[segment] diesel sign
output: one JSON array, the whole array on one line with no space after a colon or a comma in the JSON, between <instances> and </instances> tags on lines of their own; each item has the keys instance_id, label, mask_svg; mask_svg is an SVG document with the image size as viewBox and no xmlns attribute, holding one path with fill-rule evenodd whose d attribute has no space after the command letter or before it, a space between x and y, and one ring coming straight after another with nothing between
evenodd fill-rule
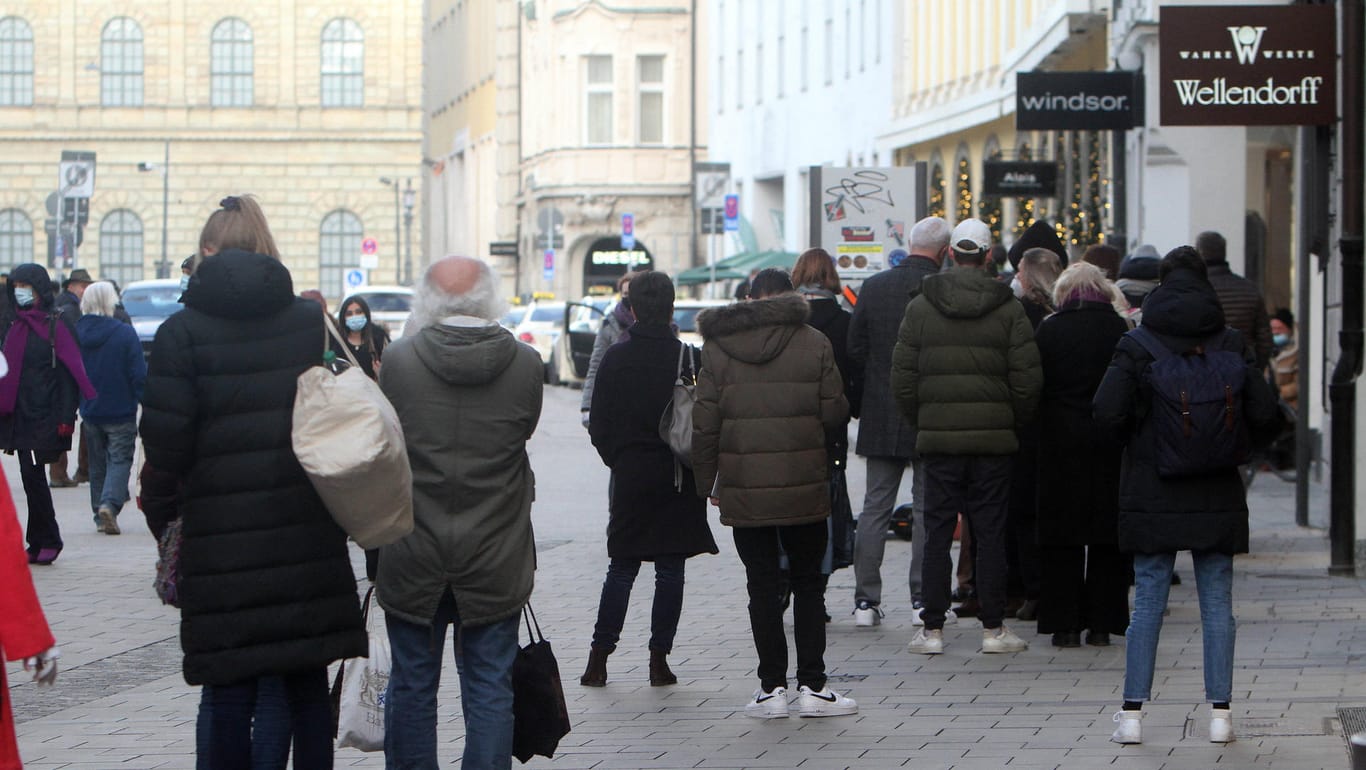
<instances>
[{"instance_id":1,"label":"diesel sign","mask_svg":"<svg viewBox=\"0 0 1366 770\"><path fill-rule=\"evenodd\" d=\"M1016 78L1016 130L1123 130L1142 124L1143 93L1140 75L1127 72L1018 72Z\"/></svg>"},{"instance_id":2,"label":"diesel sign","mask_svg":"<svg viewBox=\"0 0 1366 770\"><path fill-rule=\"evenodd\" d=\"M1296 5L1292 6L1162 6L1160 19L1161 117L1162 125L1295 125L1330 124L1336 119L1336 85L1335 12L1332 5Z\"/></svg>"}]
</instances>

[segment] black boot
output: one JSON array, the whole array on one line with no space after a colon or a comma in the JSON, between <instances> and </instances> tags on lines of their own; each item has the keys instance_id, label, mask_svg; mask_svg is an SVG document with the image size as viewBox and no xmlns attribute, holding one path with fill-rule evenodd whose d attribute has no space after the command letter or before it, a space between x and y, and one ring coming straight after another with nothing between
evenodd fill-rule
<instances>
[{"instance_id":1,"label":"black boot","mask_svg":"<svg viewBox=\"0 0 1366 770\"><path fill-rule=\"evenodd\" d=\"M650 684L654 686L666 686L676 684L678 680L669 667L667 660L667 653L656 650L650 650L649 672Z\"/></svg>"},{"instance_id":2,"label":"black boot","mask_svg":"<svg viewBox=\"0 0 1366 770\"><path fill-rule=\"evenodd\" d=\"M609 651L594 648L590 650L590 654L585 672L580 679L580 685L590 687L605 687L607 680L607 673L606 664Z\"/></svg>"}]
</instances>

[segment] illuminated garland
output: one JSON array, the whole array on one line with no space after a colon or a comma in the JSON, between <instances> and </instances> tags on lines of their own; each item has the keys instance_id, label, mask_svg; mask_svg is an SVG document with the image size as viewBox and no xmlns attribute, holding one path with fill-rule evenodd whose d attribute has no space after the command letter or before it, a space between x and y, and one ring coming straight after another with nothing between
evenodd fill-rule
<instances>
[{"instance_id":1,"label":"illuminated garland","mask_svg":"<svg viewBox=\"0 0 1366 770\"><path fill-rule=\"evenodd\" d=\"M978 206L979 218L988 225L994 243L1001 243L1002 203L1000 197L984 195L980 200ZM985 160L995 161L1001 158L1003 153L997 148Z\"/></svg>"},{"instance_id":2,"label":"illuminated garland","mask_svg":"<svg viewBox=\"0 0 1366 770\"><path fill-rule=\"evenodd\" d=\"M942 165L935 162L931 172L930 191L928 205L928 212L930 216L939 217L944 217L946 212L945 201L945 182Z\"/></svg>"},{"instance_id":3,"label":"illuminated garland","mask_svg":"<svg viewBox=\"0 0 1366 770\"><path fill-rule=\"evenodd\" d=\"M959 157L957 172L957 192L956 221L961 222L972 217L972 195L970 179L970 166L967 155Z\"/></svg>"},{"instance_id":4,"label":"illuminated garland","mask_svg":"<svg viewBox=\"0 0 1366 770\"><path fill-rule=\"evenodd\" d=\"M1091 131L1088 136L1089 155L1088 164L1089 197L1086 207L1087 245L1101 243L1105 240L1103 219L1105 206L1102 194L1102 134L1098 131Z\"/></svg>"},{"instance_id":5,"label":"illuminated garland","mask_svg":"<svg viewBox=\"0 0 1366 770\"><path fill-rule=\"evenodd\" d=\"M1054 133L1054 161L1062 162L1067 152L1067 137L1066 132L1058 131ZM1060 204L1060 210L1054 221L1055 231L1058 237L1064 244L1067 240L1066 217L1066 205ZM1055 197L1060 197L1063 188L1070 178L1073 166L1069 164L1063 164L1060 173L1061 178L1058 193Z\"/></svg>"},{"instance_id":6,"label":"illuminated garland","mask_svg":"<svg viewBox=\"0 0 1366 770\"><path fill-rule=\"evenodd\" d=\"M1014 234L1017 239L1034 223L1036 216L1035 210L1036 206L1034 198L1023 198L1018 201L1017 216L1013 229ZM1018 157L1021 161L1032 161L1032 150L1030 144L1026 141L1019 146Z\"/></svg>"}]
</instances>

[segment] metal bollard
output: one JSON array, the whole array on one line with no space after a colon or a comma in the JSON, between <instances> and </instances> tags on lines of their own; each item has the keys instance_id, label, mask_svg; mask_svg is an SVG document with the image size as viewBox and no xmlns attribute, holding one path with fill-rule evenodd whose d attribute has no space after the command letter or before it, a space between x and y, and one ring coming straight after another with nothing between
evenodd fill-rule
<instances>
[{"instance_id":1,"label":"metal bollard","mask_svg":"<svg viewBox=\"0 0 1366 770\"><path fill-rule=\"evenodd\" d=\"M1351 766L1352 770L1366 770L1366 730L1353 734L1349 740L1351 757Z\"/></svg>"}]
</instances>

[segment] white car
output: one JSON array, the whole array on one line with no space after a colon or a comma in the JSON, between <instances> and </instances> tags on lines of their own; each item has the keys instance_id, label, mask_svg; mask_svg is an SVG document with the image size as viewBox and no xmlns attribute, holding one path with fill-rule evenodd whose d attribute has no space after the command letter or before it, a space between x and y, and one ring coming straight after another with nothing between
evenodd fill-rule
<instances>
[{"instance_id":1,"label":"white car","mask_svg":"<svg viewBox=\"0 0 1366 770\"><path fill-rule=\"evenodd\" d=\"M676 300L674 307L673 322L677 326L679 339L685 343L698 347L702 346L703 340L696 327L696 317L703 309L731 304L729 300L683 300Z\"/></svg>"},{"instance_id":2,"label":"white car","mask_svg":"<svg viewBox=\"0 0 1366 770\"><path fill-rule=\"evenodd\" d=\"M121 301L128 314L139 337L145 357L149 354L155 335L163 321L183 308L180 300L182 293L179 279L157 279L131 282L122 290Z\"/></svg>"},{"instance_id":3,"label":"white car","mask_svg":"<svg viewBox=\"0 0 1366 770\"><path fill-rule=\"evenodd\" d=\"M536 299L527 305L525 315L513 331L517 339L536 349L546 367L546 376L549 381L553 351L564 327L565 302Z\"/></svg>"},{"instance_id":4,"label":"white car","mask_svg":"<svg viewBox=\"0 0 1366 770\"><path fill-rule=\"evenodd\" d=\"M598 295L567 303L568 313L566 332L559 339L550 363L549 382L553 384L581 387L585 379L597 335L606 315L612 311L618 301L618 295Z\"/></svg>"},{"instance_id":5,"label":"white car","mask_svg":"<svg viewBox=\"0 0 1366 770\"><path fill-rule=\"evenodd\" d=\"M405 325L411 313L413 291L410 287L394 286L365 286L353 292L351 296L360 296L368 305L371 312L371 321L385 328L392 341L403 335Z\"/></svg>"}]
</instances>

